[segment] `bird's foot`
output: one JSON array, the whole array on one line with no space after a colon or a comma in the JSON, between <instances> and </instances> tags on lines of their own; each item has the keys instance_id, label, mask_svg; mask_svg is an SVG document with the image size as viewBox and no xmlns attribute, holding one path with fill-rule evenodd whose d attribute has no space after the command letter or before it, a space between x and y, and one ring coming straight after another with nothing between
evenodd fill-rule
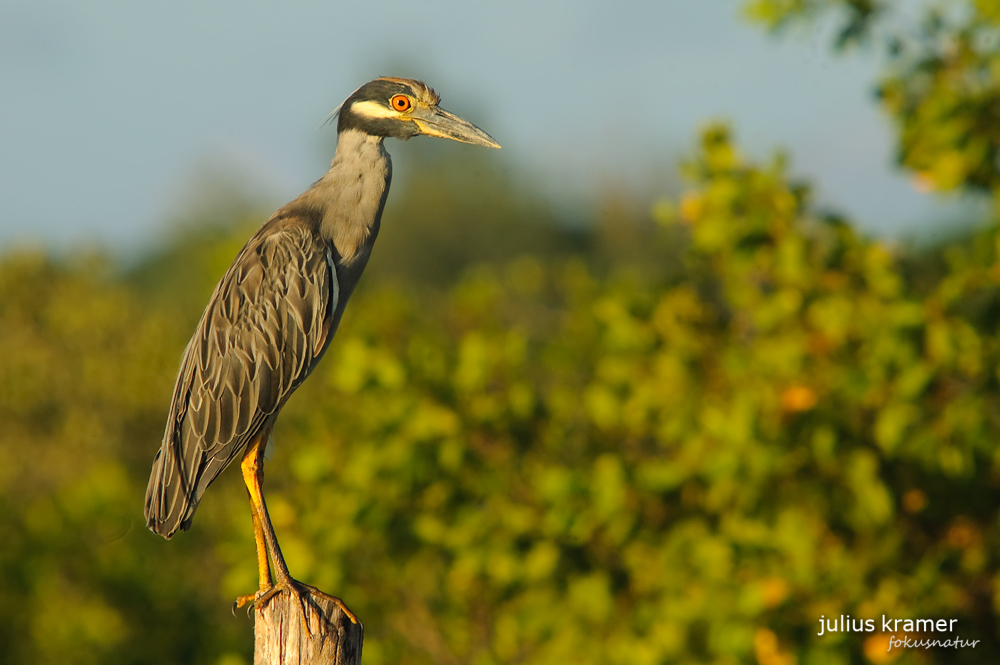
<instances>
[{"instance_id":1,"label":"bird's foot","mask_svg":"<svg viewBox=\"0 0 1000 665\"><path fill-rule=\"evenodd\" d=\"M345 605L341 599L329 595L312 586L293 580L292 583L299 589L299 593L308 596L321 596L333 602L353 624L359 624L360 622L357 616ZM303 597L300 594L300 599Z\"/></svg>"},{"instance_id":2,"label":"bird's foot","mask_svg":"<svg viewBox=\"0 0 1000 665\"><path fill-rule=\"evenodd\" d=\"M290 579L283 583L279 582L268 587L259 589L256 593L242 595L237 598L233 605L233 611L251 603L253 604L247 609L262 610L273 597L282 591L286 590L292 593L302 600L302 593L297 587L298 583Z\"/></svg>"},{"instance_id":3,"label":"bird's foot","mask_svg":"<svg viewBox=\"0 0 1000 665\"><path fill-rule=\"evenodd\" d=\"M263 592L263 590L256 592L258 593L242 595L238 597L233 604L233 613L235 614L236 609L242 608L249 603L253 602L257 596Z\"/></svg>"},{"instance_id":4,"label":"bird's foot","mask_svg":"<svg viewBox=\"0 0 1000 665\"><path fill-rule=\"evenodd\" d=\"M310 597L314 594L322 595L334 602L354 625L359 623L357 616L338 598L327 595L315 588L287 577L279 580L273 585L266 589L260 589L256 593L244 595L237 598L233 608L234 614L236 609L248 605L247 612L251 609L260 610L266 607L273 598L285 590L297 599L300 607L300 616L304 632L311 638L312 632L309 626L309 618Z\"/></svg>"}]
</instances>

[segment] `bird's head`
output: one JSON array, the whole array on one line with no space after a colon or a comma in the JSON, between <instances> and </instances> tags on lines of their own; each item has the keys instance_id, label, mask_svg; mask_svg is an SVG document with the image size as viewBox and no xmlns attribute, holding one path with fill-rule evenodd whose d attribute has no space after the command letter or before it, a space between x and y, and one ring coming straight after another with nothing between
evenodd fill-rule
<instances>
[{"instance_id":1,"label":"bird's head","mask_svg":"<svg viewBox=\"0 0 1000 665\"><path fill-rule=\"evenodd\" d=\"M439 107L440 98L432 88L417 80L389 77L382 77L369 82L359 88L333 113L339 113L338 133L351 129L358 130L372 136L397 138L405 140L417 135L426 135L495 148L501 147L492 137L471 123Z\"/></svg>"}]
</instances>

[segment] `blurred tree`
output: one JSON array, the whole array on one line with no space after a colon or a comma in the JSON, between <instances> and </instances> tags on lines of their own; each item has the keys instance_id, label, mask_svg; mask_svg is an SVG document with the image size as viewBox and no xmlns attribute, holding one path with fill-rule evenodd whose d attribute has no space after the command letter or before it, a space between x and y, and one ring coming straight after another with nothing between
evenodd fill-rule
<instances>
[{"instance_id":1,"label":"blurred tree","mask_svg":"<svg viewBox=\"0 0 1000 665\"><path fill-rule=\"evenodd\" d=\"M270 506L289 562L300 578L346 597L368 624L365 662L853 662L886 662L884 636L815 636L819 616L958 617L961 635L982 641L975 651L948 652L945 663L997 658L998 463L996 297L1000 273L996 239L950 253L939 278L915 290L891 251L856 237L844 223L812 214L806 187L788 181L782 159L762 167L744 161L723 127L712 127L685 168L693 184L679 202L656 205L656 216L673 237L683 234L684 275L663 284L624 266L599 275L581 259L547 260L529 256L471 270L440 299L414 299L406 288L385 283L358 295L326 362L288 404L268 476ZM0 266L0 412L6 422L0 473L0 568L11 582L0 597L5 662L242 662L249 650L249 623L229 616L228 601L256 583L249 522L235 474L210 491L192 530L167 545L141 528L141 497L180 350L190 332L186 299L148 298L150 286L130 273L119 279L100 257L64 265L34 254L10 254ZM220 242L181 242L189 266L223 265ZM216 276L204 268L194 286L207 290Z\"/></svg>"},{"instance_id":2,"label":"blurred tree","mask_svg":"<svg viewBox=\"0 0 1000 665\"><path fill-rule=\"evenodd\" d=\"M116 279L107 259L91 255L63 265L34 252L8 253L0 264L0 418L5 423L0 440L0 635L0 663L217 662L221 655L250 653L250 628L215 610L226 605L216 580L224 573L210 535L228 527L223 501L201 516L206 529L166 549L146 532L140 510L152 449L162 432L163 409L187 329L171 309L150 307Z\"/></svg>"},{"instance_id":3,"label":"blurred tree","mask_svg":"<svg viewBox=\"0 0 1000 665\"><path fill-rule=\"evenodd\" d=\"M994 0L956 0L918 5L919 21L912 21L913 4L878 0L754 0L746 5L748 16L774 30L831 12L841 24L836 41L842 47L870 39L884 42L889 58L888 69L877 88L881 104L897 126L899 162L903 167L915 173L915 185L923 191L967 191L991 194L1000 210L1000 74L1000 5Z\"/></svg>"},{"instance_id":4,"label":"blurred tree","mask_svg":"<svg viewBox=\"0 0 1000 665\"><path fill-rule=\"evenodd\" d=\"M914 293L886 247L857 238L844 223L811 214L807 187L787 182L782 159L764 168L743 161L724 128L712 127L686 169L695 184L678 205L657 206L664 224L685 227L690 236L685 279L664 289L623 272L601 281L581 262L542 263L530 258L469 274L436 312L389 290L359 301L325 365L287 410L285 438L300 438L273 494L292 566L321 587L342 590L369 623L367 660L380 662L820 662L885 661L886 635L815 637L819 617L959 617L962 635L982 641L975 652L950 652L939 662L981 662L999 654L995 600L997 522L997 347L993 331L981 328L963 305L968 288L996 288L996 276L955 255L944 278L927 294ZM997 263L995 245L979 258Z\"/></svg>"},{"instance_id":5,"label":"blurred tree","mask_svg":"<svg viewBox=\"0 0 1000 665\"><path fill-rule=\"evenodd\" d=\"M469 267L486 262L505 262L527 251L539 256L555 256L579 251L585 247L588 235L581 229L573 229L558 219L551 205L527 184L516 182L512 173L494 154L478 155L425 141L413 141L395 159L402 164L395 170L402 173L388 201L383 228L372 257L370 287L386 279L403 284L428 284L439 287L451 284Z\"/></svg>"}]
</instances>

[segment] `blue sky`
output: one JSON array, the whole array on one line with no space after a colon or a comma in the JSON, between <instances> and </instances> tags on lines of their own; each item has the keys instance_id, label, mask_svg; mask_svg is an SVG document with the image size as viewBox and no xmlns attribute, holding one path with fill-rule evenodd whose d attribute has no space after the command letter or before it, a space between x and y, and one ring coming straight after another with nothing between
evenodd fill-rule
<instances>
[{"instance_id":1,"label":"blue sky","mask_svg":"<svg viewBox=\"0 0 1000 665\"><path fill-rule=\"evenodd\" d=\"M739 0L587 1L543 0L478 3L438 0L364 2L194 2L149 3L3 0L0 9L0 249L28 241L67 250L87 243L126 249L145 248L164 236L169 220L179 217L194 182L207 164L232 172L277 203L296 195L320 175L330 160L331 128L318 128L323 117L364 81L385 74L423 78L441 93L444 107L472 119L503 143L502 158L557 199L586 199L599 183L612 181L651 199L680 151L690 150L699 127L712 117L731 120L741 144L758 157L780 148L791 154L793 171L814 181L820 201L850 214L865 231L890 236L911 235L931 220L954 214L955 206L919 194L892 167L892 135L871 94L879 64L873 52L836 57L822 26L777 41L741 19ZM408 147L390 141L389 150L398 156Z\"/></svg>"}]
</instances>

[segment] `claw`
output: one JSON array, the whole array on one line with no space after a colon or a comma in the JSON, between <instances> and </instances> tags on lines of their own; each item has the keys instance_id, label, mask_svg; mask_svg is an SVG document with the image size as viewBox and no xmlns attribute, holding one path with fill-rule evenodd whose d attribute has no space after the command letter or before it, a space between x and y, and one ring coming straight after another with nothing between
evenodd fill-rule
<instances>
[{"instance_id":1,"label":"claw","mask_svg":"<svg viewBox=\"0 0 1000 665\"><path fill-rule=\"evenodd\" d=\"M254 594L249 594L238 597L233 605L234 617L236 609L248 604L247 611L249 617L251 610L263 610L271 600L282 591L287 591L295 596L300 605L302 626L307 636L312 638L312 632L308 623L308 610L305 596L308 592L301 590L299 583L289 579L280 581L269 588L260 590ZM350 618L352 622L357 623L356 617L338 600L338 604Z\"/></svg>"},{"instance_id":2,"label":"claw","mask_svg":"<svg viewBox=\"0 0 1000 665\"><path fill-rule=\"evenodd\" d=\"M353 624L358 624L359 621L356 615L350 610L347 607L340 599L334 597L333 599L337 605Z\"/></svg>"}]
</instances>

